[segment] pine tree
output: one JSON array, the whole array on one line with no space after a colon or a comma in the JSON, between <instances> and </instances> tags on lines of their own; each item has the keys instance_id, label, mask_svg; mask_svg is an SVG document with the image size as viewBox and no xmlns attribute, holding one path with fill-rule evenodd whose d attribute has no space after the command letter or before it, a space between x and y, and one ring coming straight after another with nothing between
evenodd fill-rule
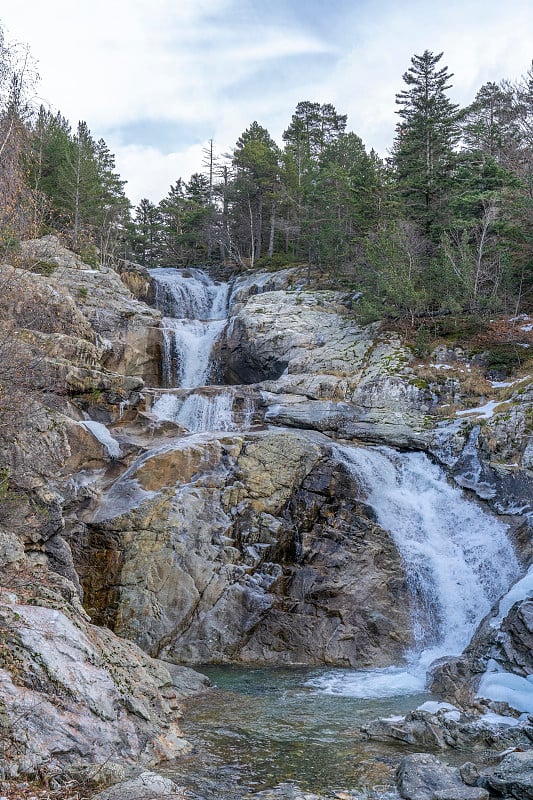
<instances>
[{"instance_id":1,"label":"pine tree","mask_svg":"<svg viewBox=\"0 0 533 800\"><path fill-rule=\"evenodd\" d=\"M402 120L397 126L393 157L400 193L405 205L406 216L422 227L429 239L438 240L439 231L447 220L447 197L454 157L454 148L459 139L458 108L446 95L451 77L447 67L437 68L443 53L435 55L427 50L421 56L415 55L411 61L412 65L402 78L409 87L397 94L396 101L400 108L398 112Z\"/></svg>"},{"instance_id":2,"label":"pine tree","mask_svg":"<svg viewBox=\"0 0 533 800\"><path fill-rule=\"evenodd\" d=\"M268 227L268 254L272 255L274 237L277 188L280 172L280 151L266 129L255 121L241 135L237 141L232 160L234 170L233 189L233 210L238 216L239 237L242 241L243 246L249 255L251 267L263 253L264 231L264 207L266 202L269 208Z\"/></svg>"},{"instance_id":3,"label":"pine tree","mask_svg":"<svg viewBox=\"0 0 533 800\"><path fill-rule=\"evenodd\" d=\"M316 207L317 182L319 182L320 162L327 149L332 147L345 132L347 116L338 113L332 104L321 104L309 101L302 101L298 103L289 125L283 134L285 145L283 157L284 167L284 227L286 235L286 252L291 246L294 255L299 255L307 259L310 264L321 260L315 233L320 215Z\"/></svg>"},{"instance_id":4,"label":"pine tree","mask_svg":"<svg viewBox=\"0 0 533 800\"><path fill-rule=\"evenodd\" d=\"M512 157L510 151L514 151L518 140L513 99L513 94L509 87L502 86L490 81L482 87L477 93L474 100L460 115L460 120L462 132L462 144L464 149L477 152L492 158L498 163L507 164Z\"/></svg>"},{"instance_id":5,"label":"pine tree","mask_svg":"<svg viewBox=\"0 0 533 800\"><path fill-rule=\"evenodd\" d=\"M134 221L131 230L129 242L133 257L143 265L149 268L156 266L158 264L158 260L160 245L159 239L161 223L158 208L148 198L143 198L135 210Z\"/></svg>"}]
</instances>

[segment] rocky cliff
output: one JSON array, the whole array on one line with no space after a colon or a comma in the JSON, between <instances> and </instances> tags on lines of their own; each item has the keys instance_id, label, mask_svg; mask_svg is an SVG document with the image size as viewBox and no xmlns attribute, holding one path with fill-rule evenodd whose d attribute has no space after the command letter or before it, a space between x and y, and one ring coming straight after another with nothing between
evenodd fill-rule
<instances>
[{"instance_id":1,"label":"rocky cliff","mask_svg":"<svg viewBox=\"0 0 533 800\"><path fill-rule=\"evenodd\" d=\"M1 687L3 766L10 774L83 767L110 759L118 764L154 764L187 749L177 726L181 696L205 685L193 672L175 665L222 662L380 667L396 663L413 642L409 593L403 562L390 533L378 524L360 482L336 451L336 443L372 443L428 453L460 487L509 522L524 570L530 561L530 537L533 389L525 369L510 381L492 380L481 356L443 345L422 362L398 332L379 325L360 326L340 293L308 290L295 269L243 280L233 289L231 316L215 352L218 373L227 385L242 385L237 403L254 405L246 426L211 434L186 432L179 423L153 414L154 398L161 396L162 315L143 301L154 298L149 275L133 268L122 273L88 267L51 237L23 244L17 266L2 266L2 277L15 302L2 305L3 331L31 379L13 378L13 408L3 402L2 462L5 467L0 542L3 559ZM471 707L490 659L517 676L530 676L531 623L528 602L523 596L482 627L461 659L438 666L434 686L455 702ZM526 323L515 332L525 350L533 342Z\"/></svg>"}]
</instances>

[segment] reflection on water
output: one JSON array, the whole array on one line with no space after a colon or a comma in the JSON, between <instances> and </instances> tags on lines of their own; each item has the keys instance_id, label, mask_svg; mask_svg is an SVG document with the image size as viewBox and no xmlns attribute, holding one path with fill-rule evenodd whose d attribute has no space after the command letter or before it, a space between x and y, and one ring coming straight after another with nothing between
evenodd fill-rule
<instances>
[{"instance_id":1,"label":"reflection on water","mask_svg":"<svg viewBox=\"0 0 533 800\"><path fill-rule=\"evenodd\" d=\"M359 726L378 717L403 714L430 698L426 693L368 700L320 692L314 687L326 670L303 668L247 669L232 667L209 667L201 670L208 675L216 689L189 701L181 726L186 737L194 746L193 754L172 765L168 772L178 783L187 787L196 798L233 800L284 782L296 783L303 789L328 795L340 790L389 785L398 759L408 750L363 740Z\"/></svg>"}]
</instances>

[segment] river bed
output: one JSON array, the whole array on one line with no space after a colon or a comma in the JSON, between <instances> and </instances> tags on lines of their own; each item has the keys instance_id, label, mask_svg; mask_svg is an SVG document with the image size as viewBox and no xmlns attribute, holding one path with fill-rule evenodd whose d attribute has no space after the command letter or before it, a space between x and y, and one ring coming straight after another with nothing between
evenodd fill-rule
<instances>
[{"instance_id":1,"label":"river bed","mask_svg":"<svg viewBox=\"0 0 533 800\"><path fill-rule=\"evenodd\" d=\"M302 789L332 797L339 791L370 788L389 789L399 760L410 749L368 741L362 737L360 727L374 718L404 714L432 697L426 693L366 699L315 689L314 684L342 686L355 671L300 668L274 668L246 669L235 667L207 667L200 670L210 678L214 689L187 702L181 727L194 752L169 767L167 774L191 792L191 797L209 800L232 800L288 782L296 784Z\"/></svg>"}]
</instances>

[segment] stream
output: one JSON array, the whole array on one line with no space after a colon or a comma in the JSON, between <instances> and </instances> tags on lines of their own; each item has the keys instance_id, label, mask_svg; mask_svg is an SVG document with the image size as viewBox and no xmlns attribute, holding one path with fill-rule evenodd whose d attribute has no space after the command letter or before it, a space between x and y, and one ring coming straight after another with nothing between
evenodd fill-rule
<instances>
[{"instance_id":1,"label":"stream","mask_svg":"<svg viewBox=\"0 0 533 800\"><path fill-rule=\"evenodd\" d=\"M333 797L337 791L371 788L390 789L395 769L401 757L410 751L404 745L396 747L364 740L359 727L374 718L401 715L431 698L428 694L419 693L369 699L345 696L335 692L322 691L313 687L333 674L339 683L354 677L354 671L299 668L266 668L214 667L198 668L208 676L215 688L189 701L185 708L181 726L185 736L193 745L193 752L166 769L166 774L202 800L237 800L251 793L269 789L284 783L293 783L304 790ZM374 671L360 671L359 675L371 683Z\"/></svg>"},{"instance_id":2,"label":"stream","mask_svg":"<svg viewBox=\"0 0 533 800\"><path fill-rule=\"evenodd\" d=\"M183 734L193 745L193 752L168 768L167 773L200 800L235 800L289 781L308 791L334 797L335 792L380 787L389 791L397 762L409 749L366 741L359 728L377 717L401 716L431 698L424 692L426 669L436 657L459 654L469 641L480 620L521 573L504 524L467 498L424 453L402 453L386 447L362 447L331 443L338 462L351 472L381 527L390 532L401 555L407 575L414 646L402 664L384 669L364 670L301 668L200 667L216 688L187 702L182 723ZM161 419L174 420L191 433L250 429L254 409L245 387L212 386L217 371L209 356L227 321L229 285L213 282L199 270L153 269L158 306L166 316L163 325L165 339L162 372L165 389L155 396L152 412Z\"/></svg>"}]
</instances>

